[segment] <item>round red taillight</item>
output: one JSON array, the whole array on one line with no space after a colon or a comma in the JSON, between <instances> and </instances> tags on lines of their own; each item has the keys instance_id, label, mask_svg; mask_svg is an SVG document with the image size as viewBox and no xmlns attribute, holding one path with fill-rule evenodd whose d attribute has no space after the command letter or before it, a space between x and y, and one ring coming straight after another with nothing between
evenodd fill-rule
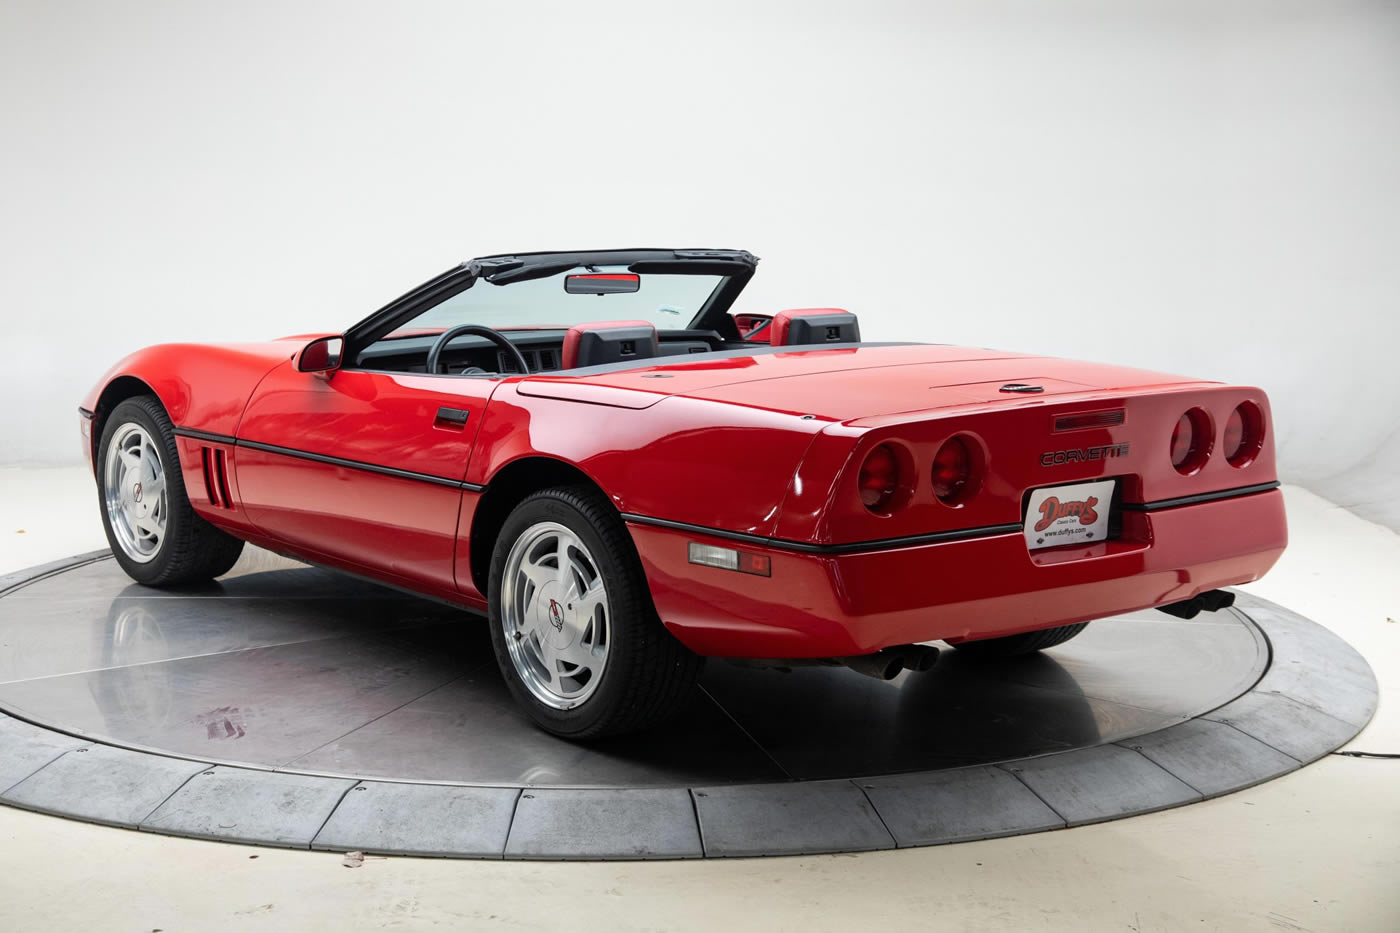
<instances>
[{"instance_id":1,"label":"round red taillight","mask_svg":"<svg viewBox=\"0 0 1400 933\"><path fill-rule=\"evenodd\" d=\"M938 499L947 504L952 504L961 500L968 493L973 463L971 450L966 442L960 437L953 437L946 441L939 449L934 459L932 474L933 490Z\"/></svg>"},{"instance_id":2,"label":"round red taillight","mask_svg":"<svg viewBox=\"0 0 1400 933\"><path fill-rule=\"evenodd\" d=\"M1246 466L1254 460L1262 447L1263 435L1263 415L1258 406L1251 402L1244 402L1234 409L1227 420L1222 439L1222 451L1229 464L1237 468Z\"/></svg>"},{"instance_id":3,"label":"round red taillight","mask_svg":"<svg viewBox=\"0 0 1400 933\"><path fill-rule=\"evenodd\" d=\"M1194 473L1202 467L1208 457L1211 444L1211 431L1209 419L1201 409L1191 409L1181 415L1173 428L1170 444L1170 457L1172 464L1177 471L1184 474Z\"/></svg>"},{"instance_id":4,"label":"round red taillight","mask_svg":"<svg viewBox=\"0 0 1400 933\"><path fill-rule=\"evenodd\" d=\"M883 511L889 504L899 486L899 463L895 452L888 444L881 444L873 449L867 456L860 470L858 484L862 503L872 511Z\"/></svg>"}]
</instances>

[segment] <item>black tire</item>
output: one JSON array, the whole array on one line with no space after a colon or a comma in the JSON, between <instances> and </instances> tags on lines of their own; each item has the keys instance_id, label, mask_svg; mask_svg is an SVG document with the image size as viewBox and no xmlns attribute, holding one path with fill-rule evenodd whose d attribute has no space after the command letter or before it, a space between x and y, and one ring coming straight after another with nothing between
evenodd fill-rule
<instances>
[{"instance_id":1,"label":"black tire","mask_svg":"<svg viewBox=\"0 0 1400 933\"><path fill-rule=\"evenodd\" d=\"M1090 623L1086 622L1000 637L959 643L954 646L961 652L970 656L987 659L1025 655L1062 644L1082 632Z\"/></svg>"},{"instance_id":2,"label":"black tire","mask_svg":"<svg viewBox=\"0 0 1400 933\"><path fill-rule=\"evenodd\" d=\"M491 637L497 661L512 696L539 727L557 736L572 739L589 739L640 731L659 724L678 712L692 695L704 662L667 631L656 613L634 544L617 512L605 497L591 487L560 487L534 493L517 505L504 523L493 550L488 587ZM513 545L531 526L544 521L561 524L580 539L591 554L606 587L611 628L607 662L591 695L570 710L556 709L537 699L523 682L511 658L501 611L504 568Z\"/></svg>"},{"instance_id":3,"label":"black tire","mask_svg":"<svg viewBox=\"0 0 1400 933\"><path fill-rule=\"evenodd\" d=\"M109 544L118 563L133 580L152 587L169 587L208 581L228 571L241 555L244 542L216 528L194 512L186 493L172 423L160 402L154 396L144 395L124 400L106 417L96 455L96 473L100 515ZM104 492L104 480L108 448L117 432L131 422L143 427L157 448L166 482L167 510L165 532L154 557L144 562L133 559L124 550L111 524Z\"/></svg>"}]
</instances>

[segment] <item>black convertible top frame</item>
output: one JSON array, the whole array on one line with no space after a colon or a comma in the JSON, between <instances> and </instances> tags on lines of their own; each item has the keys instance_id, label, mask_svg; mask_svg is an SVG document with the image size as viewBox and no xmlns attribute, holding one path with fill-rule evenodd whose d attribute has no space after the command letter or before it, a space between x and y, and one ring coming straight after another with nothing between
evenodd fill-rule
<instances>
[{"instance_id":1,"label":"black convertible top frame","mask_svg":"<svg viewBox=\"0 0 1400 933\"><path fill-rule=\"evenodd\" d=\"M747 251L718 249L671 249L637 248L631 249L518 253L483 256L463 263L426 282L363 319L345 332L344 359L355 360L363 350L428 308L473 286L479 278L497 285L554 275L581 266L624 266L634 273L716 275L723 277L686 329L716 331L727 344L744 342L728 312L756 269L758 258Z\"/></svg>"}]
</instances>

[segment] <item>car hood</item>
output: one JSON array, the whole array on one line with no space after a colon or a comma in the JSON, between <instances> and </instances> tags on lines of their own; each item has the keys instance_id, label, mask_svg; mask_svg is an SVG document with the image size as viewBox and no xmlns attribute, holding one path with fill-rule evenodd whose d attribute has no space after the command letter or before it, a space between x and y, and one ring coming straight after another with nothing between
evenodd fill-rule
<instances>
[{"instance_id":1,"label":"car hood","mask_svg":"<svg viewBox=\"0 0 1400 933\"><path fill-rule=\"evenodd\" d=\"M682 396L814 416L826 420L857 422L916 411L1007 404L1067 395L1197 383L1181 377L1108 365L1025 355L991 349L907 344L705 354L634 368L599 367L570 376L535 376L520 383L521 393L641 409L670 396Z\"/></svg>"}]
</instances>

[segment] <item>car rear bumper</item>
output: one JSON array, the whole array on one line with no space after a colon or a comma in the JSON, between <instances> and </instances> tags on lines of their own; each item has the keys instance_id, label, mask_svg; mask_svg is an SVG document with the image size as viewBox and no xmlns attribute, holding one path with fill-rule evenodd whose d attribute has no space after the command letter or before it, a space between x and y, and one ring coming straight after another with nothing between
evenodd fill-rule
<instances>
[{"instance_id":1,"label":"car rear bumper","mask_svg":"<svg viewBox=\"0 0 1400 933\"><path fill-rule=\"evenodd\" d=\"M774 658L829 657L870 653L886 646L942 639L954 642L1059 626L1184 600L1208 589L1249 582L1262 576L1285 550L1287 535L1282 495L1277 489L1233 498L1147 511L1124 511L1120 537L1099 544L1030 552L1020 532L846 554L812 553L735 541L694 531L628 520L661 620L684 644L701 655ZM771 558L771 576L765 577L688 563L690 541L760 552Z\"/></svg>"}]
</instances>

